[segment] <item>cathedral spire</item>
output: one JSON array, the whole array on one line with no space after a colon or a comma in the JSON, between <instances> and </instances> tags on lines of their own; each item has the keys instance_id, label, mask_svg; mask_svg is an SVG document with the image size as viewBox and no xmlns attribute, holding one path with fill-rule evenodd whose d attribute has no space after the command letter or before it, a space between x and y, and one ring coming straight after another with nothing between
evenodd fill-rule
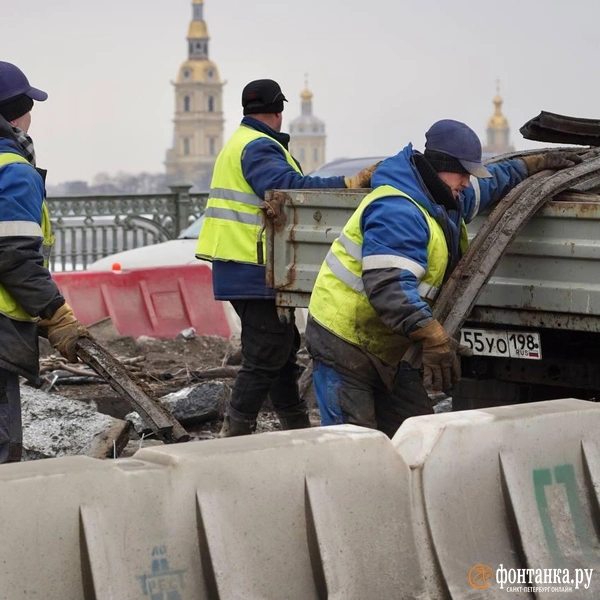
<instances>
[{"instance_id":1,"label":"cathedral spire","mask_svg":"<svg viewBox=\"0 0 600 600\"><path fill-rule=\"evenodd\" d=\"M494 155L512 151L514 149L510 144L510 127L508 121L502 111L503 99L500 93L500 81L496 80L496 94L493 100L494 108L494 112L488 121L487 130L487 144L483 151L487 154Z\"/></svg>"},{"instance_id":2,"label":"cathedral spire","mask_svg":"<svg viewBox=\"0 0 600 600\"><path fill-rule=\"evenodd\" d=\"M301 114L307 116L312 116L312 101L313 95L308 86L308 74L305 74L305 87L301 94Z\"/></svg>"},{"instance_id":3,"label":"cathedral spire","mask_svg":"<svg viewBox=\"0 0 600 600\"><path fill-rule=\"evenodd\" d=\"M192 20L189 27L188 36L188 55L190 60L204 60L209 58L208 46L209 36L207 27L203 15L203 0L193 0L192 5Z\"/></svg>"},{"instance_id":4,"label":"cathedral spire","mask_svg":"<svg viewBox=\"0 0 600 600\"><path fill-rule=\"evenodd\" d=\"M502 111L503 99L500 94L500 83L498 79L496 82L496 94L493 100L494 108L494 113L488 122L488 129L504 130L509 128L508 122Z\"/></svg>"},{"instance_id":5,"label":"cathedral spire","mask_svg":"<svg viewBox=\"0 0 600 600\"><path fill-rule=\"evenodd\" d=\"M209 59L209 35L204 16L204 0L192 0L192 19L189 25L187 38L188 48L187 58L180 67L176 79L173 83L175 90L175 112L173 146L168 150L165 163L168 183L177 184L183 181L194 183L196 189L204 190L208 189L216 157L223 145L224 124L223 111L223 84L216 64Z\"/></svg>"},{"instance_id":6,"label":"cathedral spire","mask_svg":"<svg viewBox=\"0 0 600 600\"><path fill-rule=\"evenodd\" d=\"M298 158L305 173L309 173L325 162L325 149L326 135L324 122L313 114L313 93L309 90L308 74L305 74L305 80L304 89L301 93L301 112L300 116L292 120L289 126L290 140L290 149L293 155Z\"/></svg>"}]
</instances>

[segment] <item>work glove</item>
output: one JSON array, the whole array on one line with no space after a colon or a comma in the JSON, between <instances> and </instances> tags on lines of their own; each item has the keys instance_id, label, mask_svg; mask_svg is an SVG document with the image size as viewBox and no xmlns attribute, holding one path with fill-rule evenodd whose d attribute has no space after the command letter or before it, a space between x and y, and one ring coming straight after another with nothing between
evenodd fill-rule
<instances>
[{"instance_id":1,"label":"work glove","mask_svg":"<svg viewBox=\"0 0 600 600\"><path fill-rule=\"evenodd\" d=\"M76 319L72 310L67 302L57 309L50 319L43 319L38 322L38 328L41 330L39 334L47 338L51 345L72 363L77 363L78 359L76 354L75 347L77 340L82 337L91 337L86 328Z\"/></svg>"},{"instance_id":2,"label":"work glove","mask_svg":"<svg viewBox=\"0 0 600 600\"><path fill-rule=\"evenodd\" d=\"M529 176L544 170L558 170L574 166L582 162L582 158L577 154L573 152L549 152L549 153L530 155L522 158L527 168Z\"/></svg>"},{"instance_id":3,"label":"work glove","mask_svg":"<svg viewBox=\"0 0 600 600\"><path fill-rule=\"evenodd\" d=\"M423 382L425 388L437 391L449 391L461 376L460 356L472 356L473 352L470 348L462 345L448 335L438 320L434 320L426 326L410 334L410 340L422 343L422 357L424 373Z\"/></svg>"},{"instance_id":4,"label":"work glove","mask_svg":"<svg viewBox=\"0 0 600 600\"><path fill-rule=\"evenodd\" d=\"M371 178L374 172L381 162L380 161L362 170L355 175L350 177L346 176L344 178L345 184L347 189L362 188L371 188Z\"/></svg>"}]
</instances>

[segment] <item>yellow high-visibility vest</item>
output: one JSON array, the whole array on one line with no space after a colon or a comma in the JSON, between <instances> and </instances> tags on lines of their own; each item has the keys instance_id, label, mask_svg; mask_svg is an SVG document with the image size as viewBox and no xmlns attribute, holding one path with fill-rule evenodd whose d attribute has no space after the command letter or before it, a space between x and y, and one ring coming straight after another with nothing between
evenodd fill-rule
<instances>
[{"instance_id":1,"label":"yellow high-visibility vest","mask_svg":"<svg viewBox=\"0 0 600 600\"><path fill-rule=\"evenodd\" d=\"M318 323L339 337L361 348L392 365L398 364L409 344L408 338L400 335L383 323L370 303L364 289L362 280L363 266L362 250L363 236L360 225L363 212L374 201L387 196L400 196L414 203L424 215L430 232L427 248L428 264L425 270L415 261L394 256L392 264L412 271L419 281L418 292L423 299L431 303L435 300L442 285L448 263L448 246L441 226L421 205L403 192L391 186L384 185L377 188L365 197L345 226L340 236L333 243L317 277L309 305L309 312ZM464 220L461 225L460 245L464 253L469 243Z\"/></svg>"},{"instance_id":2,"label":"yellow high-visibility vest","mask_svg":"<svg viewBox=\"0 0 600 600\"><path fill-rule=\"evenodd\" d=\"M48 267L51 252L55 239L52 235L49 215L45 200L42 205L42 221L41 226L29 221L14 221L0 222L0 236L43 236L42 247L42 252L44 259L44 266ZM14 320L27 321L35 321L39 318L30 316L0 283L0 313ZM23 163L30 164L25 158L15 153L1 153L0 158L0 169L12 163Z\"/></svg>"},{"instance_id":3,"label":"yellow high-visibility vest","mask_svg":"<svg viewBox=\"0 0 600 600\"><path fill-rule=\"evenodd\" d=\"M204 219L196 250L196 257L207 260L217 260L232 261L251 264L258 264L257 242L262 225L261 211L259 207L264 199L257 196L244 177L241 162L243 150L251 142L260 138L266 138L278 144L284 152L287 161L296 172L302 172L289 152L278 142L269 136L246 126L241 125L222 150L217 158L214 170ZM263 256L265 255L264 231L262 236Z\"/></svg>"}]
</instances>

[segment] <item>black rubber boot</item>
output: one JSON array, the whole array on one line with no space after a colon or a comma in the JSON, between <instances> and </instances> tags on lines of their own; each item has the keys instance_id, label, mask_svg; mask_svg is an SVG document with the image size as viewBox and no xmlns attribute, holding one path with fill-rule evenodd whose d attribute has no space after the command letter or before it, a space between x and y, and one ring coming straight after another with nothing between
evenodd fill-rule
<instances>
[{"instance_id":1,"label":"black rubber boot","mask_svg":"<svg viewBox=\"0 0 600 600\"><path fill-rule=\"evenodd\" d=\"M219 434L219 438L224 438L244 435L248 435L254 432L256 428L256 424L253 425L249 423L232 419L229 415L225 415L222 427Z\"/></svg>"},{"instance_id":2,"label":"black rubber boot","mask_svg":"<svg viewBox=\"0 0 600 600\"><path fill-rule=\"evenodd\" d=\"M307 413L286 417L278 416L281 426L283 430L287 430L308 428L312 427Z\"/></svg>"}]
</instances>

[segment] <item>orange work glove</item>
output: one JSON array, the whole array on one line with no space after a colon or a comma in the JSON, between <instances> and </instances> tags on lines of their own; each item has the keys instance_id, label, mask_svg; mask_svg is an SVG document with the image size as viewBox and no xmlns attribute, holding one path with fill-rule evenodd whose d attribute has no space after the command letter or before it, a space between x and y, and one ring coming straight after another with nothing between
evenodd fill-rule
<instances>
[{"instance_id":1,"label":"orange work glove","mask_svg":"<svg viewBox=\"0 0 600 600\"><path fill-rule=\"evenodd\" d=\"M381 162L380 161L362 170L355 175L350 177L346 176L344 179L346 188L371 188L371 178L374 172Z\"/></svg>"},{"instance_id":2,"label":"orange work glove","mask_svg":"<svg viewBox=\"0 0 600 600\"><path fill-rule=\"evenodd\" d=\"M77 363L78 360L75 349L75 344L80 337L91 337L86 328L77 320L69 304L65 302L62 306L57 309L50 319L43 319L38 322L38 327L42 329L44 335L53 347L72 363Z\"/></svg>"},{"instance_id":3,"label":"orange work glove","mask_svg":"<svg viewBox=\"0 0 600 600\"><path fill-rule=\"evenodd\" d=\"M446 391L451 389L461 376L461 369L459 356L472 356L472 350L465 346L460 345L457 341L450 337L437 319L410 334L410 340L422 343L422 356L424 372L423 382L426 389L432 389L436 391Z\"/></svg>"}]
</instances>

